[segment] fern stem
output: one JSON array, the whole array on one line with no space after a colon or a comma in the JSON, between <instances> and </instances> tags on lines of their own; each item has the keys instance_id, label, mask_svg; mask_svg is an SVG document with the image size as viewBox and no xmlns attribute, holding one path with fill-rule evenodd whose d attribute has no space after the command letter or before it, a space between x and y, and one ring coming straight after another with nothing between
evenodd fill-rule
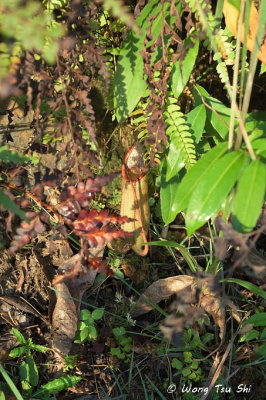
<instances>
[{"instance_id":1,"label":"fern stem","mask_svg":"<svg viewBox=\"0 0 266 400\"><path fill-rule=\"evenodd\" d=\"M233 145L234 133L234 129L235 111L236 100L238 84L238 75L240 56L241 34L242 27L242 23L244 18L245 0L241 0L240 11L239 19L238 24L237 39L236 48L236 52L234 68L233 81L233 101L231 105L230 126L229 131L228 150L232 150Z\"/></svg>"},{"instance_id":2,"label":"fern stem","mask_svg":"<svg viewBox=\"0 0 266 400\"><path fill-rule=\"evenodd\" d=\"M250 67L246 87L243 103L242 113L243 119L245 118L248 110L252 89L254 77L258 60L258 55L261 43L263 39L265 23L265 21L263 18L266 12L266 2L261 0L259 11L259 20L258 27L256 35L254 42L254 47L251 56ZM241 141L240 143L240 139L237 143L238 147L240 147Z\"/></svg>"}]
</instances>

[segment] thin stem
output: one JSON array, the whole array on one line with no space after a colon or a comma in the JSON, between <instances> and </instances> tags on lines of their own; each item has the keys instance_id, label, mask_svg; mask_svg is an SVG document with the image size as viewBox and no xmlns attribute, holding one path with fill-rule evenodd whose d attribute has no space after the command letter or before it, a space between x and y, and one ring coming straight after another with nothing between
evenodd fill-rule
<instances>
[{"instance_id":1,"label":"thin stem","mask_svg":"<svg viewBox=\"0 0 266 400\"><path fill-rule=\"evenodd\" d=\"M233 93L232 93L234 101L231 104L230 126L229 131L228 150L231 151L233 146L234 132L235 108L238 84L238 75L240 56L241 33L242 27L242 23L244 18L245 0L241 0L240 11L238 26L236 52L234 69L233 80Z\"/></svg>"}]
</instances>

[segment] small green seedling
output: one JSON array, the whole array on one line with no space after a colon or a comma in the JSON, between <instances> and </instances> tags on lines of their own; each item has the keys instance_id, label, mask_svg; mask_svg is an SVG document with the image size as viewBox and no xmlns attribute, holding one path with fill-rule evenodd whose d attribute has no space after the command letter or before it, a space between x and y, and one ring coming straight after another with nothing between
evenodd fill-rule
<instances>
[{"instance_id":1,"label":"small green seedling","mask_svg":"<svg viewBox=\"0 0 266 400\"><path fill-rule=\"evenodd\" d=\"M182 377L182 381L189 384L193 382L197 382L201 379L203 378L202 371L200 367L199 366L199 362L197 361L192 361L192 353L190 352L185 352L183 353L184 357L184 362L182 362L176 358L173 358L171 366L181 372Z\"/></svg>"},{"instance_id":2,"label":"small green seedling","mask_svg":"<svg viewBox=\"0 0 266 400\"><path fill-rule=\"evenodd\" d=\"M132 344L132 338L130 337L126 337L125 334L125 330L123 327L113 328L113 332L116 339L119 344L119 347L117 347L111 348L111 354L114 355L120 359L129 359L130 356L132 351L132 347L131 342Z\"/></svg>"},{"instance_id":3,"label":"small green seedling","mask_svg":"<svg viewBox=\"0 0 266 400\"><path fill-rule=\"evenodd\" d=\"M22 355L26 355L26 361L22 361L19 367L19 372L23 394L23 398L33 398L46 400L50 400L54 398L49 396L60 391L65 390L77 384L82 378L75 376L65 376L58 379L55 379L41 386L36 391L36 388L39 382L39 375L37 366L32 355L32 351L45 352L50 348L40 345L33 344L31 338L27 341L25 338L17 329L13 328L12 331L20 346L15 348L10 351L9 356L13 358L21 357ZM6 398L4 397L0 398L1 400Z\"/></svg>"},{"instance_id":4,"label":"small green seedling","mask_svg":"<svg viewBox=\"0 0 266 400\"><path fill-rule=\"evenodd\" d=\"M98 308L91 312L87 309L81 310L80 315L80 320L78 324L78 328L75 337L74 342L80 344L82 344L88 340L92 341L97 339L98 334L95 325L95 321L101 319L103 316L104 312L104 308Z\"/></svg>"},{"instance_id":5,"label":"small green seedling","mask_svg":"<svg viewBox=\"0 0 266 400\"><path fill-rule=\"evenodd\" d=\"M37 386L39 381L39 376L37 367L34 360L31 352L33 351L45 352L49 350L47 347L39 345L33 344L31 338L27 341L25 338L17 329L13 328L13 334L21 346L17 347L10 351L9 356L15 358L22 356L24 353L26 356L26 361L22 361L19 368L19 372L20 376L22 389L27 392L31 392L33 387Z\"/></svg>"}]
</instances>

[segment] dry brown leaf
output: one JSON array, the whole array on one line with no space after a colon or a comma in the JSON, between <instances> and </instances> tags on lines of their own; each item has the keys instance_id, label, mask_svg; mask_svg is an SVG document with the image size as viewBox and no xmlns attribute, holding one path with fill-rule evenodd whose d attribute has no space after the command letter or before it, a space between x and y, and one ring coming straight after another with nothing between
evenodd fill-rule
<instances>
[{"instance_id":1,"label":"dry brown leaf","mask_svg":"<svg viewBox=\"0 0 266 400\"><path fill-rule=\"evenodd\" d=\"M177 295L177 300L171 304L171 311L182 313L184 317L178 318L173 314L168 316L161 326L161 328L166 338L174 339L176 343L181 339L183 328L185 324L190 325L201 315L204 310L212 316L215 323L220 329L219 335L222 341L224 335L225 327L224 306L217 290L214 276L204 276L195 278L187 275L180 275L159 280L150 285L143 294L149 301L156 304L166 299L175 294ZM139 316L152 310L152 306L146 302L142 297L137 302L132 315L134 318ZM191 306L194 302L194 307Z\"/></svg>"},{"instance_id":2,"label":"dry brown leaf","mask_svg":"<svg viewBox=\"0 0 266 400\"><path fill-rule=\"evenodd\" d=\"M149 286L143 294L149 301L156 304L163 300L165 300L174 294L176 294L180 291L187 287L191 286L194 278L190 276L184 275L179 275L181 276L176 276L158 280ZM139 316L152 310L153 309L151 305L147 303L144 299L140 298L137 302L132 315L134 318Z\"/></svg>"},{"instance_id":3,"label":"dry brown leaf","mask_svg":"<svg viewBox=\"0 0 266 400\"><path fill-rule=\"evenodd\" d=\"M83 294L87 289L93 285L97 272L94 268L90 268L87 273L80 278L75 279L75 282L71 279L67 279L63 282L56 284L56 303L52 315L53 348L57 351L67 354L70 352L77 327L78 319L80 308L80 302L73 300L73 298L81 300ZM80 261L80 254L76 254L68 260L62 264L58 271L66 271L71 268ZM95 249L90 249L90 252L97 257L102 257L104 248L102 246Z\"/></svg>"},{"instance_id":4,"label":"dry brown leaf","mask_svg":"<svg viewBox=\"0 0 266 400\"><path fill-rule=\"evenodd\" d=\"M225 329L225 325L224 304L223 306L221 297L217 296L217 294L213 292L207 287L201 291L200 296L199 304L207 313L211 314L212 317L216 325L220 328L220 332L219 335L221 340L223 340Z\"/></svg>"}]
</instances>

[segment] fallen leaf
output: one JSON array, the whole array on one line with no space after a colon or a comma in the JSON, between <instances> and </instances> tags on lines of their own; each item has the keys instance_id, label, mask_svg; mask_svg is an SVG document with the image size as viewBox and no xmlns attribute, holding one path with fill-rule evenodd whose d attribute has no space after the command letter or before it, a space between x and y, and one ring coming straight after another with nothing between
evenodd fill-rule
<instances>
[{"instance_id":1,"label":"fallen leaf","mask_svg":"<svg viewBox=\"0 0 266 400\"><path fill-rule=\"evenodd\" d=\"M192 325L194 321L202 315L204 310L211 315L216 325L221 329L219 335L222 341L223 339L225 328L224 306L219 295L219 286L217 283L217 278L213 275L202 274L195 277L184 275L176 276L158 280L149 286L142 295L147 298L148 302L156 304L166 299L175 294L177 299L171 304L170 309L173 312L168 316L160 327L166 338L173 340L176 344L181 342L184 325ZM136 304L131 317L135 318L152 310L152 306L146 302L143 298L140 298ZM184 314L180 318L175 315L178 313Z\"/></svg>"},{"instance_id":2,"label":"fallen leaf","mask_svg":"<svg viewBox=\"0 0 266 400\"><path fill-rule=\"evenodd\" d=\"M191 286L194 278L190 276L184 275L179 275L181 276L176 276L158 280L152 284L147 288L143 294L143 296L147 298L149 302L155 303L156 304L163 300L165 300L174 294L176 294L180 291L187 287ZM137 302L135 306L134 310L131 317L135 318L152 310L154 308L149 304L141 297Z\"/></svg>"}]
</instances>

